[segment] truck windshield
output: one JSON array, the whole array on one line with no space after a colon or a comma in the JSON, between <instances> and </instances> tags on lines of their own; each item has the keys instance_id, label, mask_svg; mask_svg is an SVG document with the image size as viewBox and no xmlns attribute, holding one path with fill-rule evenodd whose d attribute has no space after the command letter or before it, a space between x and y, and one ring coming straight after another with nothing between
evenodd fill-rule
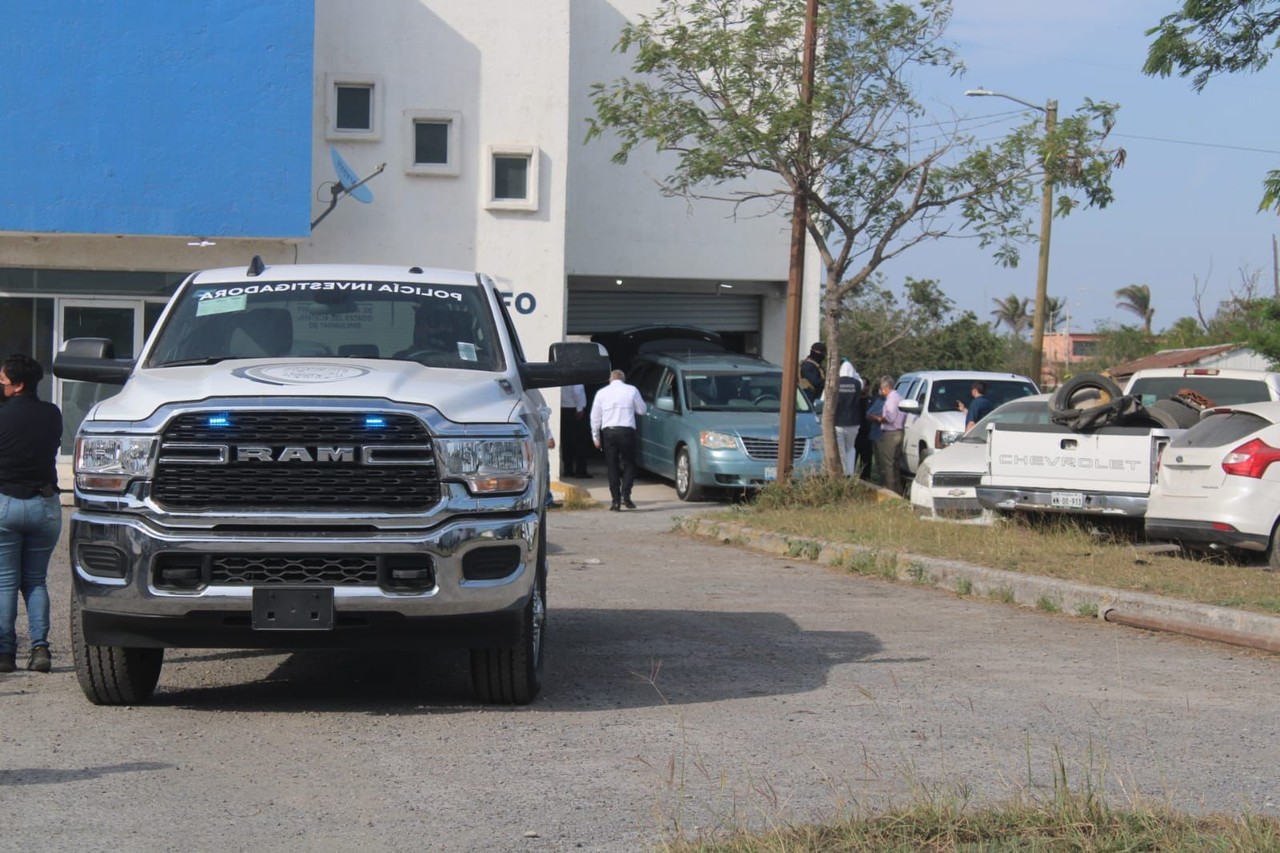
<instances>
[{"instance_id":1,"label":"truck windshield","mask_svg":"<svg viewBox=\"0 0 1280 853\"><path fill-rule=\"evenodd\" d=\"M427 366L489 371L503 370L502 348L481 287L376 281L285 281L244 284L189 286L180 296L156 338L147 362L148 367L206 364L229 359L268 358L354 358L411 360Z\"/></svg>"},{"instance_id":2,"label":"truck windshield","mask_svg":"<svg viewBox=\"0 0 1280 853\"><path fill-rule=\"evenodd\" d=\"M733 372L697 371L684 374L685 394L689 409L695 411L719 411L744 410L779 413L781 408L782 373L773 371L763 372ZM796 411L807 412L812 408L804 394L797 391Z\"/></svg>"}]
</instances>

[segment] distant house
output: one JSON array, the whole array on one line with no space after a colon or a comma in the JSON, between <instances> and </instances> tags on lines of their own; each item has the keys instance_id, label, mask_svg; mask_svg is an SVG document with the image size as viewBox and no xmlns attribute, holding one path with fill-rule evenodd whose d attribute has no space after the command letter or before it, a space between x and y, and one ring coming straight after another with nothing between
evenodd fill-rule
<instances>
[{"instance_id":1,"label":"distant house","mask_svg":"<svg viewBox=\"0 0 1280 853\"><path fill-rule=\"evenodd\" d=\"M1220 368L1270 370L1270 360L1241 344L1230 343L1202 347L1163 350L1148 356L1117 365L1106 371L1116 380L1122 383L1139 370L1158 368Z\"/></svg>"},{"instance_id":2,"label":"distant house","mask_svg":"<svg viewBox=\"0 0 1280 853\"><path fill-rule=\"evenodd\" d=\"M1097 333L1052 332L1043 334L1043 365L1040 383L1043 387L1055 387L1074 372L1074 366L1097 356L1098 343L1103 336Z\"/></svg>"}]
</instances>

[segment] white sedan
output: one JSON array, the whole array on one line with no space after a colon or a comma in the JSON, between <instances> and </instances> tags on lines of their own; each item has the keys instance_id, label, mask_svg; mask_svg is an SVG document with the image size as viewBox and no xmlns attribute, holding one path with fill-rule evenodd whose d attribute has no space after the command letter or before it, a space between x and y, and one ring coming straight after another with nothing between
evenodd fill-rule
<instances>
[{"instance_id":1,"label":"white sedan","mask_svg":"<svg viewBox=\"0 0 1280 853\"><path fill-rule=\"evenodd\" d=\"M1050 395L1043 394L1024 397L1008 402L996 408L953 444L927 457L920 464L910 490L910 501L920 517L989 524L992 515L979 504L976 495L976 488L987 469L987 433L989 425L995 423L1049 423L1048 403Z\"/></svg>"},{"instance_id":2,"label":"white sedan","mask_svg":"<svg viewBox=\"0 0 1280 853\"><path fill-rule=\"evenodd\" d=\"M1269 570L1280 570L1280 465L1272 464L1280 461L1280 402L1259 402L1205 410L1199 422L1174 439L1162 452L1157 480L1150 497L1145 518L1146 536L1212 550L1235 550L1267 555Z\"/></svg>"}]
</instances>

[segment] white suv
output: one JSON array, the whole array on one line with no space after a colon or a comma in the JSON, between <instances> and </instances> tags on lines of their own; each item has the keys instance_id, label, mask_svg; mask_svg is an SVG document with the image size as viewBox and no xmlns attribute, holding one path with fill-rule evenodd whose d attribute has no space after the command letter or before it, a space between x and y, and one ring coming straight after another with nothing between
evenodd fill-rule
<instances>
[{"instance_id":1,"label":"white suv","mask_svg":"<svg viewBox=\"0 0 1280 853\"><path fill-rule=\"evenodd\" d=\"M957 407L957 403L970 404L972 384L976 381L986 382L986 396L995 408L1011 400L1040 393L1035 383L1025 376L1010 373L946 370L906 373L898 379L895 388L903 399L901 410L907 414L903 443L903 465L908 475L914 476L920 462L934 452L954 443L965 431L965 413Z\"/></svg>"}]
</instances>

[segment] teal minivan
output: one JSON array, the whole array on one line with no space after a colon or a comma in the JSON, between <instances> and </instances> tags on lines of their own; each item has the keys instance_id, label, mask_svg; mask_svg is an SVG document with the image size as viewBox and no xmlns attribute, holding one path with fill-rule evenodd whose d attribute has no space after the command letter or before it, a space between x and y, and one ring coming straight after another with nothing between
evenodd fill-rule
<instances>
[{"instance_id":1,"label":"teal minivan","mask_svg":"<svg viewBox=\"0 0 1280 853\"><path fill-rule=\"evenodd\" d=\"M733 353L667 352L642 354L631 363L626 380L637 387L649 410L637 419L637 466L674 482L680 500L699 501L710 490L750 490L777 478L782 368L757 357ZM823 464L820 422L808 400L797 388L789 390L796 395L796 427L791 461L795 475L819 473Z\"/></svg>"}]
</instances>

